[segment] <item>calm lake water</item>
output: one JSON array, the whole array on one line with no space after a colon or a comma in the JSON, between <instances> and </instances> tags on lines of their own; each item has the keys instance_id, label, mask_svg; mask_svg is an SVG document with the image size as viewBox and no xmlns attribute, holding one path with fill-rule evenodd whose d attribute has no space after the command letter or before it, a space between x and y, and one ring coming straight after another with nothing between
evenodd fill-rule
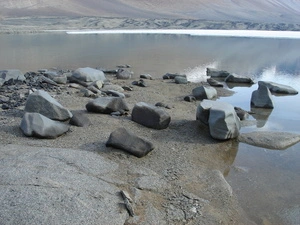
<instances>
[{"instance_id":1,"label":"calm lake water","mask_svg":"<svg viewBox=\"0 0 300 225\"><path fill-rule=\"evenodd\" d=\"M0 69L19 69L24 72L53 67L64 69L74 69L87 66L111 69L118 65L127 64L131 65L136 76L142 73L149 73L154 77L160 77L166 73L186 73L190 81L196 82L205 80L205 72L207 67L212 67L243 75L251 76L257 80L272 81L289 85L300 91L300 39L251 38L233 37L207 37L183 35L145 34L101 34L70 35L63 33L43 33L45 34L0 35ZM300 224L300 143L285 150L271 150L247 145L241 143L236 157L231 168L226 177L239 199L242 206L251 218L258 224L286 224L291 225ZM282 131L300 133L300 95L292 96L273 96L275 105L273 110L264 111L260 118L249 118L254 124L241 129L241 132L260 130ZM258 88L256 84L250 87L227 87L236 92L233 96L219 99L250 111L250 100L252 91Z\"/></svg>"}]
</instances>

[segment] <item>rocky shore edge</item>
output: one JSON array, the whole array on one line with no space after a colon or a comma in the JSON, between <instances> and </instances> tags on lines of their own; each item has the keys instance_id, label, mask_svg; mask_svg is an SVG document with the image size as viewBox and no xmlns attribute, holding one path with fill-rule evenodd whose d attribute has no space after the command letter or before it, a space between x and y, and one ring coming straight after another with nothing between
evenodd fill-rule
<instances>
[{"instance_id":1,"label":"rocky shore edge","mask_svg":"<svg viewBox=\"0 0 300 225\"><path fill-rule=\"evenodd\" d=\"M38 71L24 74L17 70L2 71L1 104L1 170L1 220L24 224L41 223L45 221L52 223L81 224L204 224L252 224L240 207L232 189L224 177L230 169L238 150L238 142L236 133L231 131L223 136L227 141L215 140L221 138L211 133L207 125L207 110L213 103L198 104L205 98L216 99L233 93L222 87L222 83L214 80L220 78L227 82L245 82L252 84L254 80L222 71L207 68L208 82L196 83L188 82L185 75L169 73L160 78L154 79L148 73L133 77L130 65L123 65L111 70L98 70L91 68L79 68L74 71L65 71L42 69ZM288 136L284 133L279 133L275 136L265 133L242 137L241 141L264 139L262 144L274 144L274 138L287 137L279 139L279 149L300 141L299 135ZM75 115L77 119L71 127L63 123L63 129L44 129L43 123L29 123L42 117L31 109L38 110L48 117L41 119L47 126L49 117L62 116L62 122ZM270 90L293 94L297 94L294 89L272 83L260 83L263 99L272 108ZM161 118L159 124L154 120L148 123L151 115ZM232 120L239 124L239 120L235 114ZM234 108L225 106L231 113ZM105 102L99 102L99 98L104 98ZM50 132L50 136L40 137ZM131 119L135 113L137 119ZM55 136L51 134L62 131ZM54 127L59 123L55 121Z\"/></svg>"}]
</instances>

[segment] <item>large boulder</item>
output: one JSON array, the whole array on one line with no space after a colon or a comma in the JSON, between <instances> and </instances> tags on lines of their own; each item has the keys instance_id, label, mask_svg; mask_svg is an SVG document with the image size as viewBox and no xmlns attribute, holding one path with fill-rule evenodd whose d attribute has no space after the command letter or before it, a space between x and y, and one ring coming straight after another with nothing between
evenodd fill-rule
<instances>
[{"instance_id":1,"label":"large boulder","mask_svg":"<svg viewBox=\"0 0 300 225\"><path fill-rule=\"evenodd\" d=\"M197 108L196 119L200 121L209 126L210 135L214 138L221 140L225 140L238 137L241 126L240 121L232 105L224 102L214 101L209 100L205 100L199 104Z\"/></svg>"},{"instance_id":2,"label":"large boulder","mask_svg":"<svg viewBox=\"0 0 300 225\"><path fill-rule=\"evenodd\" d=\"M115 112L120 112L129 111L127 104L123 98L119 97L99 97L87 103L86 106L87 111L92 112L98 113L109 114Z\"/></svg>"},{"instance_id":3,"label":"large boulder","mask_svg":"<svg viewBox=\"0 0 300 225\"><path fill-rule=\"evenodd\" d=\"M167 128L171 120L171 118L169 114L163 109L147 103L143 102L138 102L140 103L136 103L132 111L132 120L135 122L147 127L157 129L163 129Z\"/></svg>"},{"instance_id":4,"label":"large boulder","mask_svg":"<svg viewBox=\"0 0 300 225\"><path fill-rule=\"evenodd\" d=\"M46 92L42 90L38 90L29 95L25 105L25 112L34 112L39 113L49 118L50 119L56 120L63 121L70 119L72 117L72 113L53 98Z\"/></svg>"},{"instance_id":5,"label":"large boulder","mask_svg":"<svg viewBox=\"0 0 300 225\"><path fill-rule=\"evenodd\" d=\"M102 81L106 80L105 73L104 75L103 71L88 67L84 67L86 68L79 68L72 73L72 77L73 77L81 81L88 82L93 82L98 80L102 80Z\"/></svg>"},{"instance_id":6,"label":"large boulder","mask_svg":"<svg viewBox=\"0 0 300 225\"><path fill-rule=\"evenodd\" d=\"M244 76L233 74L228 75L225 79L225 82L239 83L243 83L254 84L254 80L251 78Z\"/></svg>"},{"instance_id":7,"label":"large boulder","mask_svg":"<svg viewBox=\"0 0 300 225\"><path fill-rule=\"evenodd\" d=\"M12 69L8 70L0 70L0 86L1 86L6 82L10 80L17 81L25 81L26 79L24 75L20 70L15 69Z\"/></svg>"},{"instance_id":8,"label":"large boulder","mask_svg":"<svg viewBox=\"0 0 300 225\"><path fill-rule=\"evenodd\" d=\"M252 92L251 101L251 105L252 107L263 108L274 108L274 106L271 93L266 85L259 84L258 89Z\"/></svg>"},{"instance_id":9,"label":"large boulder","mask_svg":"<svg viewBox=\"0 0 300 225\"><path fill-rule=\"evenodd\" d=\"M210 100L217 97L217 92L215 88L214 87L206 86L208 87L202 86L201 86L194 88L192 91L192 95L198 100L208 99Z\"/></svg>"},{"instance_id":10,"label":"large boulder","mask_svg":"<svg viewBox=\"0 0 300 225\"><path fill-rule=\"evenodd\" d=\"M87 225L97 224L101 225L112 224L125 224L129 214L121 203L123 202L119 194L120 190L116 183L122 181L116 178L120 172L118 164L95 153L91 152L73 149L36 147L29 146L9 145L0 145L0 177L1 181L0 190L0 224L21 224L25 225L42 224Z\"/></svg>"},{"instance_id":11,"label":"large boulder","mask_svg":"<svg viewBox=\"0 0 300 225\"><path fill-rule=\"evenodd\" d=\"M207 76L214 77L224 77L224 78L230 75L230 73L224 70L219 70L212 68L207 68L206 72Z\"/></svg>"},{"instance_id":12,"label":"large boulder","mask_svg":"<svg viewBox=\"0 0 300 225\"><path fill-rule=\"evenodd\" d=\"M298 91L293 88L290 86L277 83L273 82L261 81L258 82L259 85L263 85L267 87L268 87L269 91L273 93L284 94L298 94Z\"/></svg>"},{"instance_id":13,"label":"large boulder","mask_svg":"<svg viewBox=\"0 0 300 225\"><path fill-rule=\"evenodd\" d=\"M69 126L61 122L52 120L38 113L25 113L21 121L20 128L24 134L24 135L28 136L32 137L30 136L41 138L47 138L51 139L60 136L65 133L69 130Z\"/></svg>"},{"instance_id":14,"label":"large boulder","mask_svg":"<svg viewBox=\"0 0 300 225\"><path fill-rule=\"evenodd\" d=\"M140 158L146 155L151 151L155 148L154 147L152 143L141 138L129 131L124 128L119 128L110 134L110 136L106 144L106 146L121 149L127 152Z\"/></svg>"}]
</instances>

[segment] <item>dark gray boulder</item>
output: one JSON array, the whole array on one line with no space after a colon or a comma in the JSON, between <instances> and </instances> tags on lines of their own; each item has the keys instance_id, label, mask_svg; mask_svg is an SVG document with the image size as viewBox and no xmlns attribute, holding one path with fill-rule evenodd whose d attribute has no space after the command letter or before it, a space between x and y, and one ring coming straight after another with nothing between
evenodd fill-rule
<instances>
[{"instance_id":1,"label":"dark gray boulder","mask_svg":"<svg viewBox=\"0 0 300 225\"><path fill-rule=\"evenodd\" d=\"M141 74L140 77L142 79L147 79L152 80L153 79L151 75L149 74Z\"/></svg>"},{"instance_id":2,"label":"dark gray boulder","mask_svg":"<svg viewBox=\"0 0 300 225\"><path fill-rule=\"evenodd\" d=\"M102 80L102 81L106 80L105 74L101 71L93 68L87 67L83 68L79 68L75 70L72 74L72 77L81 81L88 82L93 82L98 80Z\"/></svg>"},{"instance_id":3,"label":"dark gray boulder","mask_svg":"<svg viewBox=\"0 0 300 225\"><path fill-rule=\"evenodd\" d=\"M79 111L75 112L73 110L72 115L73 113L73 117L70 119L69 124L80 127L85 127L90 125L91 123L91 122L87 116L82 112L77 112Z\"/></svg>"},{"instance_id":4,"label":"dark gray boulder","mask_svg":"<svg viewBox=\"0 0 300 225\"><path fill-rule=\"evenodd\" d=\"M259 85L263 85L267 87L271 91L269 92L280 94L292 94L290 95L298 94L298 91L293 88L290 86L277 83L273 82L261 81L258 82Z\"/></svg>"},{"instance_id":5,"label":"dark gray boulder","mask_svg":"<svg viewBox=\"0 0 300 225\"><path fill-rule=\"evenodd\" d=\"M118 128L118 129L111 133L108 140L106 144L107 147L112 147L116 148L121 149L135 156L140 158L146 155L151 151L155 148L154 147L152 143L141 138L129 131L124 128Z\"/></svg>"},{"instance_id":6,"label":"dark gray boulder","mask_svg":"<svg viewBox=\"0 0 300 225\"><path fill-rule=\"evenodd\" d=\"M183 76L176 76L174 79L175 83L178 84L187 84L188 82L187 78Z\"/></svg>"},{"instance_id":7,"label":"dark gray boulder","mask_svg":"<svg viewBox=\"0 0 300 225\"><path fill-rule=\"evenodd\" d=\"M266 85L259 84L258 89L252 92L251 101L251 105L252 107L263 108L274 108L274 106L271 93Z\"/></svg>"},{"instance_id":8,"label":"dark gray boulder","mask_svg":"<svg viewBox=\"0 0 300 225\"><path fill-rule=\"evenodd\" d=\"M225 82L239 83L243 83L254 84L254 80L251 78L244 76L233 74L228 75L225 79Z\"/></svg>"},{"instance_id":9,"label":"dark gray boulder","mask_svg":"<svg viewBox=\"0 0 300 225\"><path fill-rule=\"evenodd\" d=\"M25 135L31 137L31 136L41 138L47 138L51 139L60 136L65 133L69 130L69 126L61 122L52 120L38 113L25 113L21 121L20 128L24 134Z\"/></svg>"},{"instance_id":10,"label":"dark gray boulder","mask_svg":"<svg viewBox=\"0 0 300 225\"><path fill-rule=\"evenodd\" d=\"M135 122L147 127L157 129L163 129L167 128L171 120L171 118L169 114L163 109L150 104L148 104L144 102L138 102L140 103L136 103L132 111L132 120Z\"/></svg>"},{"instance_id":11,"label":"dark gray boulder","mask_svg":"<svg viewBox=\"0 0 300 225\"><path fill-rule=\"evenodd\" d=\"M174 78L179 77L186 78L186 75L184 74L180 74L174 73L176 74L170 73L165 73L167 74L163 75L163 79L176 79Z\"/></svg>"},{"instance_id":12,"label":"dark gray boulder","mask_svg":"<svg viewBox=\"0 0 300 225\"><path fill-rule=\"evenodd\" d=\"M113 112L120 112L129 111L127 104L123 98L117 97L100 97L93 100L86 104L86 107L87 111L92 112L98 113L109 114Z\"/></svg>"},{"instance_id":13,"label":"dark gray boulder","mask_svg":"<svg viewBox=\"0 0 300 225\"><path fill-rule=\"evenodd\" d=\"M209 126L210 135L214 138L220 140L225 140L238 137L241 126L240 121L232 105L224 102L215 101L207 100L203 100L197 107L196 119L200 121Z\"/></svg>"},{"instance_id":14,"label":"dark gray boulder","mask_svg":"<svg viewBox=\"0 0 300 225\"><path fill-rule=\"evenodd\" d=\"M119 70L118 68L116 75L117 79L124 79L122 80L130 79L133 74L133 72L127 69L121 68Z\"/></svg>"},{"instance_id":15,"label":"dark gray boulder","mask_svg":"<svg viewBox=\"0 0 300 225\"><path fill-rule=\"evenodd\" d=\"M11 69L9 70L0 70L0 86L1 86L6 82L10 80L17 81L25 81L26 79L26 78L23 73L19 70L15 69Z\"/></svg>"},{"instance_id":16,"label":"dark gray boulder","mask_svg":"<svg viewBox=\"0 0 300 225\"><path fill-rule=\"evenodd\" d=\"M53 98L46 92L42 90L38 90L29 95L25 105L25 107L24 111L27 112L34 112L39 113L49 118L50 119L56 120L63 121L70 119L72 117L72 113L67 109L64 107Z\"/></svg>"},{"instance_id":17,"label":"dark gray boulder","mask_svg":"<svg viewBox=\"0 0 300 225\"><path fill-rule=\"evenodd\" d=\"M206 72L207 76L214 77L224 77L224 78L230 75L230 73L224 70L219 70L212 68L207 68Z\"/></svg>"},{"instance_id":18,"label":"dark gray boulder","mask_svg":"<svg viewBox=\"0 0 300 225\"><path fill-rule=\"evenodd\" d=\"M217 97L217 92L215 88L211 87L200 86L195 88L192 91L192 95L198 100L208 99L210 100Z\"/></svg>"}]
</instances>

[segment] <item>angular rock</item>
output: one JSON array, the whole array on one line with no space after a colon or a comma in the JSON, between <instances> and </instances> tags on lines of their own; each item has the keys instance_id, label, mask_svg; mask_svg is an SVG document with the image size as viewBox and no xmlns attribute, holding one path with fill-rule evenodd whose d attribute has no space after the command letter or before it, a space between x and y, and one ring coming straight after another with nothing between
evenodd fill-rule
<instances>
[{"instance_id":1,"label":"angular rock","mask_svg":"<svg viewBox=\"0 0 300 225\"><path fill-rule=\"evenodd\" d=\"M106 80L106 78L103 72L99 70L93 68L87 67L83 68L79 68L72 73L72 77L73 77L81 81L88 82L93 82L98 80L102 80L102 81Z\"/></svg>"},{"instance_id":2,"label":"angular rock","mask_svg":"<svg viewBox=\"0 0 300 225\"><path fill-rule=\"evenodd\" d=\"M277 83L273 82L261 81L258 82L259 85L263 85L269 88L270 92L274 93L283 94L292 94L290 95L298 94L298 91L293 88L290 86Z\"/></svg>"},{"instance_id":3,"label":"angular rock","mask_svg":"<svg viewBox=\"0 0 300 225\"><path fill-rule=\"evenodd\" d=\"M167 73L163 76L163 79L175 79L175 77L181 77L186 78L186 75L182 74L179 74L175 73L177 74Z\"/></svg>"},{"instance_id":4,"label":"angular rock","mask_svg":"<svg viewBox=\"0 0 300 225\"><path fill-rule=\"evenodd\" d=\"M196 98L194 96L190 95L184 97L184 101L191 102L197 101L196 100Z\"/></svg>"},{"instance_id":5,"label":"angular rock","mask_svg":"<svg viewBox=\"0 0 300 225\"><path fill-rule=\"evenodd\" d=\"M26 79L24 75L20 70L15 69L12 69L8 70L0 70L0 86L1 86L6 82L10 80L17 81L25 81Z\"/></svg>"},{"instance_id":6,"label":"angular rock","mask_svg":"<svg viewBox=\"0 0 300 225\"><path fill-rule=\"evenodd\" d=\"M124 98L126 97L124 93L121 93L113 90L109 90L107 91L103 91L109 96Z\"/></svg>"},{"instance_id":7,"label":"angular rock","mask_svg":"<svg viewBox=\"0 0 300 225\"><path fill-rule=\"evenodd\" d=\"M121 86L112 84L106 84L99 90L106 92L104 91L108 91L113 90L119 92L124 92L124 90Z\"/></svg>"},{"instance_id":8,"label":"angular rock","mask_svg":"<svg viewBox=\"0 0 300 225\"><path fill-rule=\"evenodd\" d=\"M121 68L117 70L117 74L116 75L117 79L130 79L133 73L133 72L127 69Z\"/></svg>"},{"instance_id":9,"label":"angular rock","mask_svg":"<svg viewBox=\"0 0 300 225\"><path fill-rule=\"evenodd\" d=\"M274 108L274 106L272 98L271 93L266 85L259 84L258 89L252 92L251 101L251 105L252 107L265 108Z\"/></svg>"},{"instance_id":10,"label":"angular rock","mask_svg":"<svg viewBox=\"0 0 300 225\"><path fill-rule=\"evenodd\" d=\"M80 127L85 127L90 125L91 123L91 121L89 119L84 113L80 112L72 112L73 116L70 120L69 123L69 124Z\"/></svg>"},{"instance_id":11,"label":"angular rock","mask_svg":"<svg viewBox=\"0 0 300 225\"><path fill-rule=\"evenodd\" d=\"M140 78L145 79L153 80L151 79L153 79L151 75L149 74L142 74L141 73Z\"/></svg>"},{"instance_id":12,"label":"angular rock","mask_svg":"<svg viewBox=\"0 0 300 225\"><path fill-rule=\"evenodd\" d=\"M29 95L25 105L25 107L24 111L27 112L36 112L41 114L49 118L50 119L56 120L63 121L70 119L72 116L72 114L69 110L65 108L53 98L46 92L42 90L38 90Z\"/></svg>"},{"instance_id":13,"label":"angular rock","mask_svg":"<svg viewBox=\"0 0 300 225\"><path fill-rule=\"evenodd\" d=\"M291 133L285 132L275 132L261 131L257 131L259 132L255 132L245 133L241 134L238 139L241 142L260 147L271 149L283 150L299 142L300 140L300 135L298 134Z\"/></svg>"},{"instance_id":14,"label":"angular rock","mask_svg":"<svg viewBox=\"0 0 300 225\"><path fill-rule=\"evenodd\" d=\"M215 88L211 87L208 87L201 86L194 88L192 91L192 95L198 100L208 99L210 100L216 97L217 97L217 92Z\"/></svg>"},{"instance_id":15,"label":"angular rock","mask_svg":"<svg viewBox=\"0 0 300 225\"><path fill-rule=\"evenodd\" d=\"M224 85L220 82L212 78L208 78L210 79L207 79L207 81L211 86L218 87L223 87Z\"/></svg>"},{"instance_id":16,"label":"angular rock","mask_svg":"<svg viewBox=\"0 0 300 225\"><path fill-rule=\"evenodd\" d=\"M178 84L187 84L188 82L187 78L185 77L180 76L176 76L174 79L175 83Z\"/></svg>"},{"instance_id":17,"label":"angular rock","mask_svg":"<svg viewBox=\"0 0 300 225\"><path fill-rule=\"evenodd\" d=\"M151 151L155 148L154 147L153 144L137 136L124 128L119 128L110 134L110 136L106 144L107 147L112 147L116 148L121 149L135 156L140 158L146 155Z\"/></svg>"},{"instance_id":18,"label":"angular rock","mask_svg":"<svg viewBox=\"0 0 300 225\"><path fill-rule=\"evenodd\" d=\"M62 75L60 76L56 76L51 79L58 84L66 84L67 82L67 76L66 75Z\"/></svg>"},{"instance_id":19,"label":"angular rock","mask_svg":"<svg viewBox=\"0 0 300 225\"><path fill-rule=\"evenodd\" d=\"M224 77L224 78L230 75L230 73L224 70L219 70L212 68L207 68L206 72L207 76L214 77Z\"/></svg>"},{"instance_id":20,"label":"angular rock","mask_svg":"<svg viewBox=\"0 0 300 225\"><path fill-rule=\"evenodd\" d=\"M127 104L123 98L117 97L100 97L93 100L86 104L86 107L87 111L91 112L100 113L109 114L113 112L118 112L129 111Z\"/></svg>"},{"instance_id":21,"label":"angular rock","mask_svg":"<svg viewBox=\"0 0 300 225\"><path fill-rule=\"evenodd\" d=\"M47 138L51 139L60 136L65 133L69 130L69 126L61 122L55 121L48 118L38 113L25 113L23 117L21 122L20 127L25 136L32 136L40 138Z\"/></svg>"},{"instance_id":22,"label":"angular rock","mask_svg":"<svg viewBox=\"0 0 300 225\"><path fill-rule=\"evenodd\" d=\"M240 120L244 120L248 118L249 117L249 113L241 108L239 107L234 107L235 111L236 112L238 117L239 117Z\"/></svg>"},{"instance_id":23,"label":"angular rock","mask_svg":"<svg viewBox=\"0 0 300 225\"><path fill-rule=\"evenodd\" d=\"M26 225L39 224L59 224L72 225L79 224L83 225L100 224L125 224L128 214L123 206L120 207L121 197L117 194L120 190L116 184L105 180L113 180L114 175L117 176L119 172L118 164L99 155L91 152L73 149L39 147L12 145L0 145L0 152L1 157L0 172L1 181L0 190L0 224L22 224Z\"/></svg>"},{"instance_id":24,"label":"angular rock","mask_svg":"<svg viewBox=\"0 0 300 225\"><path fill-rule=\"evenodd\" d=\"M146 82L142 79L138 80L140 81L134 81L133 80L132 85L134 85L142 87L147 87L147 86Z\"/></svg>"},{"instance_id":25,"label":"angular rock","mask_svg":"<svg viewBox=\"0 0 300 225\"><path fill-rule=\"evenodd\" d=\"M140 102L136 104L135 105L132 111L132 120L135 122L147 127L157 129L163 129L167 128L171 120L171 118L169 114L163 109L150 104L148 104L144 102Z\"/></svg>"},{"instance_id":26,"label":"angular rock","mask_svg":"<svg viewBox=\"0 0 300 225\"><path fill-rule=\"evenodd\" d=\"M197 108L196 119L200 121L209 126L210 135L214 138L221 140L225 140L238 137L241 126L240 121L235 111L233 106L227 103L223 102L207 100L205 100L199 104Z\"/></svg>"},{"instance_id":27,"label":"angular rock","mask_svg":"<svg viewBox=\"0 0 300 225\"><path fill-rule=\"evenodd\" d=\"M254 84L254 83L253 79L245 76L242 76L234 74L232 74L228 75L225 79L225 82L242 83Z\"/></svg>"}]
</instances>

